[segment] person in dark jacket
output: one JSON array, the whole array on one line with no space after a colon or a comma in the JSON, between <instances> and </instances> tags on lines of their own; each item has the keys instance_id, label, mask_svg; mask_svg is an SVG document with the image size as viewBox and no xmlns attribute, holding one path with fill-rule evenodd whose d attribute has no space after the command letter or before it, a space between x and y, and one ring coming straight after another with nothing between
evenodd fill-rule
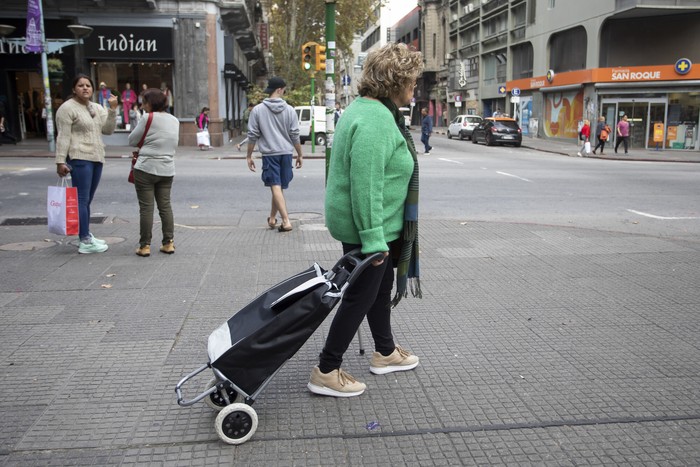
<instances>
[{"instance_id":1,"label":"person in dark jacket","mask_svg":"<svg viewBox=\"0 0 700 467\"><path fill-rule=\"evenodd\" d=\"M424 107L421 111L422 118L421 141L424 145L425 150L424 155L430 155L430 151L432 148L429 143L429 140L433 130L433 118L428 113L428 109Z\"/></svg>"}]
</instances>

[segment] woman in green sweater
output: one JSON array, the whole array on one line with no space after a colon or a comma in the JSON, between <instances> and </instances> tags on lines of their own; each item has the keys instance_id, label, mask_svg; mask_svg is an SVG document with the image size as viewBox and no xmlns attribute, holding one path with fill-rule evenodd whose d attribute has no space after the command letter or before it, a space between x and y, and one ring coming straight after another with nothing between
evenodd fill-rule
<instances>
[{"instance_id":1,"label":"woman in green sweater","mask_svg":"<svg viewBox=\"0 0 700 467\"><path fill-rule=\"evenodd\" d=\"M344 254L359 247L364 255L382 252L385 258L373 262L358 278L355 284L346 291L333 321L318 365L312 370L308 387L312 393L338 397L350 397L362 394L367 387L340 368L343 356L366 315L376 347L370 363L370 370L374 375L414 369L418 364L418 357L394 344L391 326L391 308L405 295L408 276L417 282L412 288L415 296L420 294L417 278L417 165L415 148L399 108L410 102L417 78L423 70L421 53L409 50L404 44L391 43L370 53L365 62L359 86L359 96L345 111L336 129L328 177L325 203L326 223L331 235L342 243ZM398 260L397 293L392 302L391 293L394 281L392 260Z\"/></svg>"}]
</instances>

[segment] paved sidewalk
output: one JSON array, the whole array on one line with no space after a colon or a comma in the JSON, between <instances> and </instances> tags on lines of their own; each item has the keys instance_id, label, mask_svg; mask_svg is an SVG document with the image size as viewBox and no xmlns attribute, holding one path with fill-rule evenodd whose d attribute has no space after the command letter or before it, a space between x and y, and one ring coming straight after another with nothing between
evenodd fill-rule
<instances>
[{"instance_id":1,"label":"paved sidewalk","mask_svg":"<svg viewBox=\"0 0 700 467\"><path fill-rule=\"evenodd\" d=\"M48 234L45 226L3 227L0 231L0 427L0 465L248 465L252 466L379 465L698 465L700 452L700 242L540 225L433 220L421 223L423 300L405 298L394 313L396 340L422 358L416 371L375 377L368 372L369 355L360 356L354 341L343 367L369 386L361 397L342 400L311 395L306 388L309 371L316 362L330 318L280 372L253 405L260 423L251 441L234 448L219 441L214 428L215 413L202 402L186 409L176 405L174 387L180 378L206 362L207 336L251 299L276 282L308 267L314 261L330 267L342 253L319 220L294 221L295 230L282 234L257 224L264 212L252 212L238 224L218 227L190 225L176 227L176 254L139 258L133 253L138 237L138 219L95 226L95 234L108 240L110 248L105 254L79 255L69 240ZM185 386L187 397L204 390L209 374ZM365 345L372 351L370 334L364 326Z\"/></svg>"}]
</instances>

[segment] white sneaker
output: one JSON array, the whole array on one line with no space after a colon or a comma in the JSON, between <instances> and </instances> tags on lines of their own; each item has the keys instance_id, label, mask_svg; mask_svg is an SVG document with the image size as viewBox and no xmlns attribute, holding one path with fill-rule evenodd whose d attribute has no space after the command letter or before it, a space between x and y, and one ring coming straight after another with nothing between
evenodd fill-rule
<instances>
[{"instance_id":1,"label":"white sneaker","mask_svg":"<svg viewBox=\"0 0 700 467\"><path fill-rule=\"evenodd\" d=\"M106 245L107 243L105 240L94 237L94 236L91 232L90 234L90 238L91 236L92 243L96 243L99 245Z\"/></svg>"},{"instance_id":2,"label":"white sneaker","mask_svg":"<svg viewBox=\"0 0 700 467\"><path fill-rule=\"evenodd\" d=\"M79 254L83 254L102 253L108 249L108 244L99 244L94 242L92 243L85 243L81 241L79 245Z\"/></svg>"},{"instance_id":3,"label":"white sneaker","mask_svg":"<svg viewBox=\"0 0 700 467\"><path fill-rule=\"evenodd\" d=\"M430 155L430 152L424 152L424 155Z\"/></svg>"},{"instance_id":4,"label":"white sneaker","mask_svg":"<svg viewBox=\"0 0 700 467\"><path fill-rule=\"evenodd\" d=\"M579 151L577 154L578 157L582 157L582 155Z\"/></svg>"}]
</instances>

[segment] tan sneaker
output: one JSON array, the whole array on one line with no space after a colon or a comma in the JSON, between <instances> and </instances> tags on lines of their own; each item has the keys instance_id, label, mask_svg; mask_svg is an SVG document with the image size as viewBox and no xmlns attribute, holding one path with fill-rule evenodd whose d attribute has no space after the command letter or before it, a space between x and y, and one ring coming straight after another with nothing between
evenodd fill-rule
<instances>
[{"instance_id":1,"label":"tan sneaker","mask_svg":"<svg viewBox=\"0 0 700 467\"><path fill-rule=\"evenodd\" d=\"M135 253L139 256L146 257L150 256L150 245L146 245L138 248Z\"/></svg>"},{"instance_id":2,"label":"tan sneaker","mask_svg":"<svg viewBox=\"0 0 700 467\"><path fill-rule=\"evenodd\" d=\"M160 252L168 254L173 254L175 251L174 242L175 241L171 240L165 244L160 248Z\"/></svg>"},{"instance_id":3,"label":"tan sneaker","mask_svg":"<svg viewBox=\"0 0 700 467\"><path fill-rule=\"evenodd\" d=\"M341 369L334 370L327 374L322 373L316 365L311 372L310 381L307 386L311 392L316 394L337 397L349 397L358 396L364 392L366 388L365 384L357 381L349 374Z\"/></svg>"},{"instance_id":4,"label":"tan sneaker","mask_svg":"<svg viewBox=\"0 0 700 467\"><path fill-rule=\"evenodd\" d=\"M384 356L378 352L374 352L370 364L370 371L374 374L386 374L394 372L411 370L418 366L419 362L419 358L397 345L394 352L388 356Z\"/></svg>"}]
</instances>

